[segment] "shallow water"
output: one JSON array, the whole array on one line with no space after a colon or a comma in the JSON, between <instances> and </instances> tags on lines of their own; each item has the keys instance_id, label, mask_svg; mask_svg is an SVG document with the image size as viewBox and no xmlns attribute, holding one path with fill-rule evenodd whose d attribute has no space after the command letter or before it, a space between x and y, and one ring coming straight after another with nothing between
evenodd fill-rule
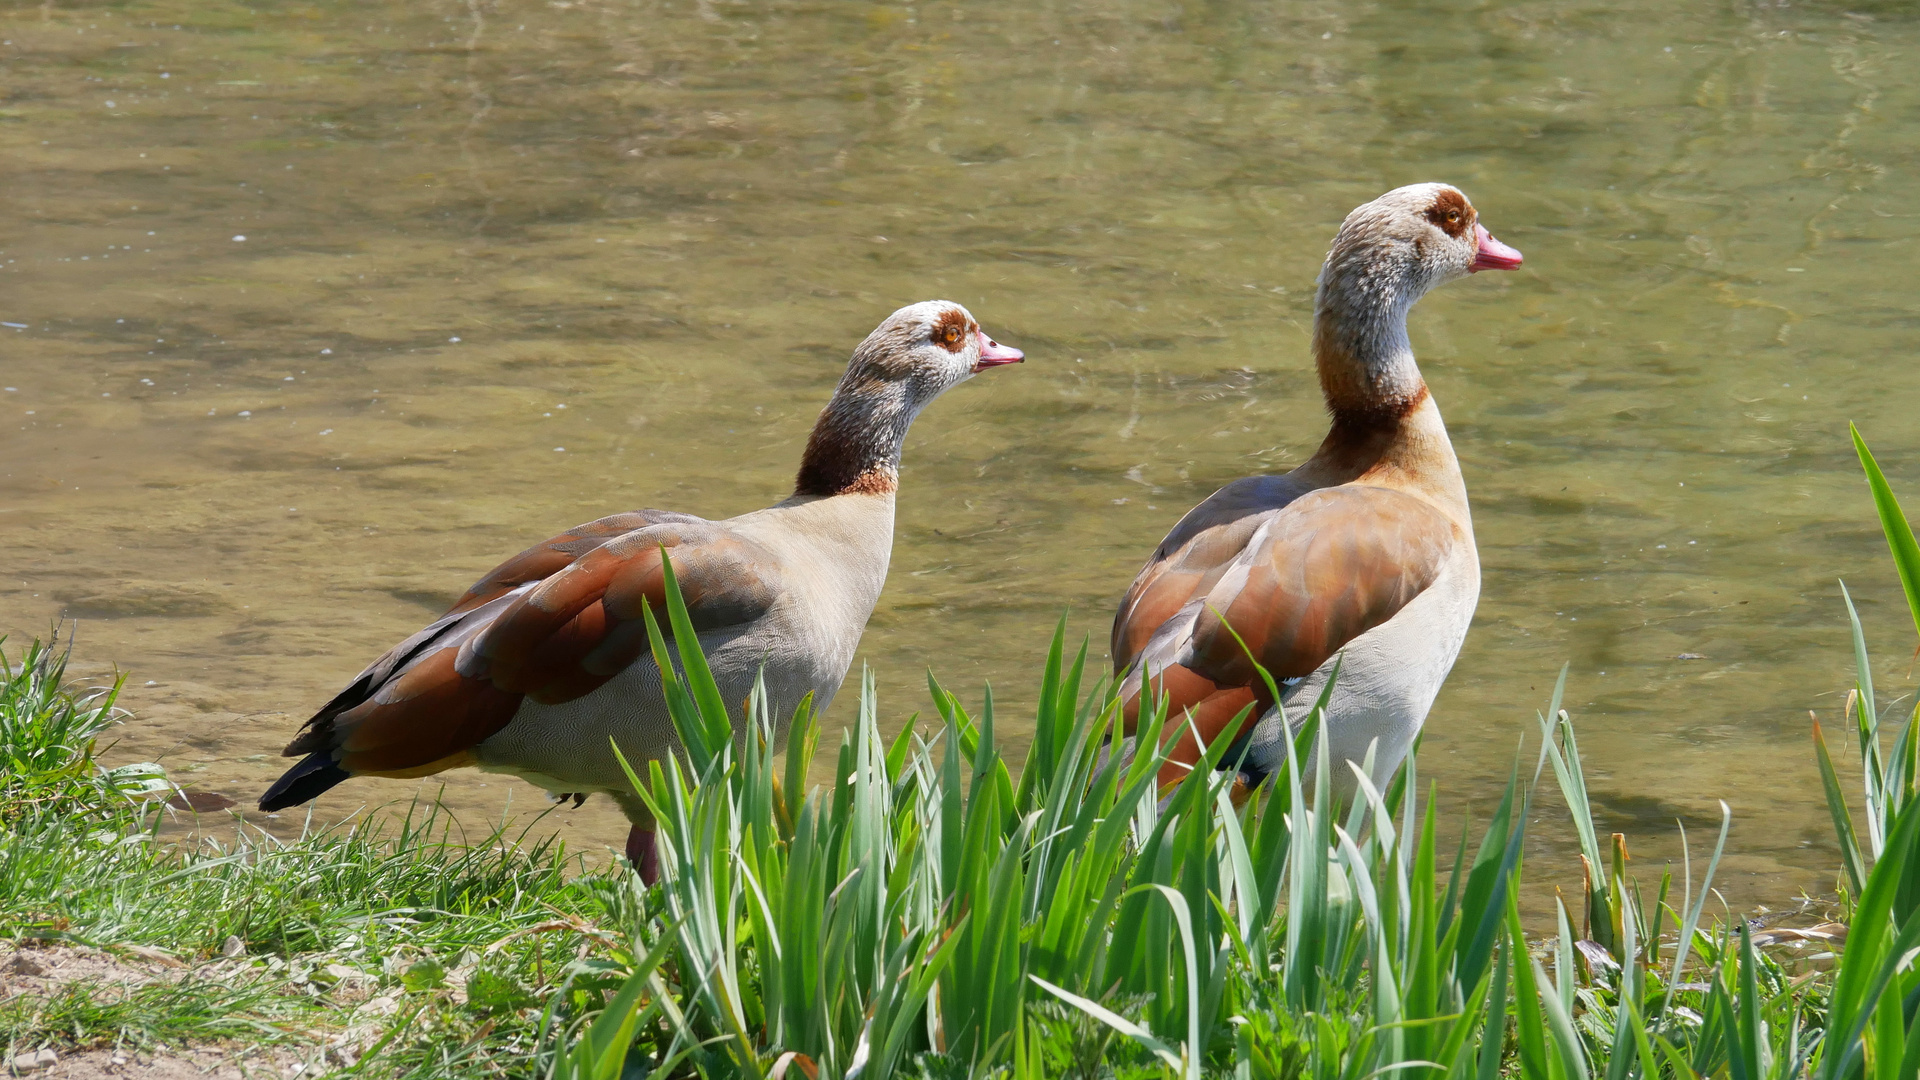
<instances>
[{"instance_id":1,"label":"shallow water","mask_svg":"<svg viewBox=\"0 0 1920 1080\"><path fill-rule=\"evenodd\" d=\"M896 722L925 707L924 669L959 688L995 683L1003 731L1030 698L1044 641L1061 612L1101 650L1116 597L1177 515L1228 479L1300 461L1324 430L1305 347L1316 263L1344 211L1391 186L1432 178L1459 183L1527 266L1442 289L1416 310L1413 339L1465 466L1486 576L1477 624L1429 722L1422 768L1451 811L1489 808L1563 660L1599 811L1644 860L1673 854L1676 817L1698 838L1732 804L1730 898L1770 904L1829 885L1835 862L1806 739L1808 709L1836 721L1851 665L1836 578L1855 587L1890 696L1910 687L1913 637L1844 429L1857 419L1909 501L1920 500L1920 304L1914 296L1919 23L1906 5L1589 3L1385 4L292 3L161 2L12 8L0 30L0 630L27 637L62 616L79 620L79 656L129 673L119 757L162 757L186 781L249 798L281 768L276 751L311 708L502 557L574 523L642 504L729 516L784 495L807 430L855 342L896 305L933 296L957 300L1031 361L975 380L930 409L910 438L893 575L862 647ZM323 817L438 787L473 821L543 803L519 782L461 772L427 782L357 781L319 803ZM1567 882L1569 831L1550 796L1533 835L1546 879ZM594 804L552 820L589 847L621 838L613 811Z\"/></svg>"}]
</instances>

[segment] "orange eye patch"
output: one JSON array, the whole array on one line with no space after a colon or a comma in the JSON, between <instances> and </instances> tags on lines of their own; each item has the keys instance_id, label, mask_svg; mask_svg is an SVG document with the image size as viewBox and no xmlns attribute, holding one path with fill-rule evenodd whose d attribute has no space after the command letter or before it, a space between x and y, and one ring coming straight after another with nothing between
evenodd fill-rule
<instances>
[{"instance_id":1,"label":"orange eye patch","mask_svg":"<svg viewBox=\"0 0 1920 1080\"><path fill-rule=\"evenodd\" d=\"M1434 201L1425 213L1427 219L1450 236L1457 238L1464 235L1471 223L1473 212L1462 195L1454 191L1443 191Z\"/></svg>"},{"instance_id":2,"label":"orange eye patch","mask_svg":"<svg viewBox=\"0 0 1920 1080\"><path fill-rule=\"evenodd\" d=\"M951 352L958 352L963 349L966 338L966 317L957 309L950 309L942 313L931 334L932 340Z\"/></svg>"}]
</instances>

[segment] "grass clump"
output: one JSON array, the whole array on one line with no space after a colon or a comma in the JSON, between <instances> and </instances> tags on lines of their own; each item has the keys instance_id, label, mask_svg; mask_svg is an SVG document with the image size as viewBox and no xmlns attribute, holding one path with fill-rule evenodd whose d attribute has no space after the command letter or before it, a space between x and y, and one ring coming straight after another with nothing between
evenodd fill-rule
<instances>
[{"instance_id":1,"label":"grass clump","mask_svg":"<svg viewBox=\"0 0 1920 1080\"><path fill-rule=\"evenodd\" d=\"M663 877L657 892L634 891L625 921L638 956L620 1006L572 1033L595 1054L555 1060L550 1076L610 1077L684 1060L704 1076L975 1076L1492 1077L1912 1078L1920 1068L1920 809L1913 798L1920 746L1909 718L1886 755L1856 618L1859 741L1866 780L1870 853L1849 845L1853 824L1823 741L1816 746L1846 863L1844 952L1828 968L1773 954L1744 920L1712 921L1705 912L1728 821L1700 878L1666 871L1650 896L1626 871L1622 836L1605 845L1593 825L1573 722L1559 706L1565 673L1540 721L1543 749L1529 781L1517 770L1491 820L1450 855L1439 848L1436 800L1420 797L1415 753L1381 790L1362 768L1336 779L1327 761L1323 699L1297 721L1289 767L1260 798L1239 806L1221 762L1230 732L1172 792L1154 789L1166 712L1148 711L1134 754L1118 753L1119 700L1056 635L1045 665L1032 745L1017 777L996 751L991 695L976 720L949 691L930 681L940 723L882 740L871 680L863 684L859 720L836 749L833 787L800 794L819 735L803 706L783 764L774 756L774 726L755 694L747 736L737 739L703 660L692 650L663 688L687 753L632 779L660 823ZM1557 908L1557 935L1541 946L1524 937L1519 902L1525 833L1549 765L1588 867L1576 909ZM1920 626L1920 550L1863 444L1858 447ZM669 586L672 641L693 641L691 625ZM671 672L668 636L649 622L657 662Z\"/></svg>"},{"instance_id":2,"label":"grass clump","mask_svg":"<svg viewBox=\"0 0 1920 1080\"><path fill-rule=\"evenodd\" d=\"M17 666L0 650L0 821L10 823L51 814L87 814L118 802L120 797L154 790L158 782L159 766L145 763L104 771L95 764L97 737L122 716L115 703L124 679L117 679L109 686L73 692L65 679L69 653L35 640Z\"/></svg>"},{"instance_id":3,"label":"grass clump","mask_svg":"<svg viewBox=\"0 0 1920 1080\"><path fill-rule=\"evenodd\" d=\"M1859 830L1823 734L1814 746L1842 854L1836 923L1801 934L1845 943L1828 959L1799 959L1769 943L1787 935L1707 912L1729 820L1697 875L1693 859L1645 884L1627 873L1623 838L1595 830L1573 721L1559 706L1566 673L1539 718L1540 756L1518 765L1493 816L1445 851L1436 794L1421 787L1414 753L1383 788L1328 762L1324 698L1295 721L1289 766L1250 801L1232 788L1227 735L1177 787L1157 790L1161 736L1181 721L1149 708L1134 750L1119 738L1115 691L1056 633L1045 660L1029 752L1017 770L998 753L991 693L976 714L930 679L937 720L883 739L872 678L862 681L858 720L831 751L832 785L806 790L822 733L803 704L782 758L761 693L737 735L699 651L670 576L667 626L648 625L685 754L630 777L658 821L663 879L651 888L621 867L591 873L556 844L497 833L465 842L438 809L420 806L387 825L356 821L283 841L243 826L220 842L160 843L153 772L102 773L91 742L112 716L111 689L72 692L37 647L0 698L0 749L22 774L0 780L0 936L28 948L81 946L169 965L134 983L65 983L0 1003L0 1036L14 1053L44 1045L279 1044L340 1075L626 1080L639 1077L1200 1078L1669 1078L1907 1080L1920 1074L1920 746L1911 717L1893 731L1877 705L1857 617L1852 625L1859 680L1849 720L1860 748L1866 815ZM1526 828L1556 789L1587 868L1544 942L1525 937L1520 904ZM1919 626L1920 549L1863 444L1858 447Z\"/></svg>"},{"instance_id":4,"label":"grass clump","mask_svg":"<svg viewBox=\"0 0 1920 1080\"><path fill-rule=\"evenodd\" d=\"M18 666L5 666L0 713L0 937L52 977L13 980L27 989L0 1002L0 1046L13 1055L48 1046L150 1048L219 1041L235 1049L275 1046L304 1063L377 1075L435 1077L523 1075L533 1069L545 1026L604 1003L603 985L575 971L616 936L602 928L611 881L588 872L554 840L528 842L524 834L462 837L449 815L433 806L325 827L286 841L237 821L230 835L170 844L159 839L172 789L156 765L103 770L94 759L97 736L117 717L112 701L118 687L73 688L64 679L65 654L36 642ZM59 959L78 956L85 978L58 978Z\"/></svg>"},{"instance_id":5,"label":"grass clump","mask_svg":"<svg viewBox=\"0 0 1920 1080\"><path fill-rule=\"evenodd\" d=\"M1804 1064L1819 1050L1818 1025L1758 1027L1742 1042L1714 1024L1801 1007L1808 995L1777 992L1762 1005L1753 986L1787 987L1787 970L1721 930L1700 927L1713 867L1675 909L1664 892L1644 911L1634 882L1602 874L1588 899L1589 933L1577 942L1564 909L1549 971L1523 937L1518 899L1524 838L1535 789L1516 778L1478 839L1450 858L1439 849L1436 802L1417 798L1416 754L1383 791L1353 768L1350 804L1335 801L1320 703L1301 720L1289 769L1261 800L1235 805L1230 771L1216 771L1229 735L1170 793L1154 788L1163 753L1113 754L1120 704L1105 684L1084 687L1085 649L1069 659L1057 633L1047 662L1034 740L1018 781L994 748L991 699L977 721L936 682L939 728L881 740L870 680L863 688L860 721L838 746L834 787L798 795L818 736L804 708L782 768L764 710L739 747L697 655L666 688L689 758L653 764L640 788L661 824L663 879L657 892L633 894L629 932L653 952L633 974L636 1001L675 1001L685 1021L655 1024L636 1046L645 1061L683 1054L704 1074L766 1076L796 1061L817 1075L1370 1077L1396 1071L1447 1077L1723 1074L1747 1049ZM1546 752L1584 840L1592 837L1576 743L1556 690ZM1165 711L1148 715L1140 747L1158 747ZM1679 931L1661 963L1662 923ZM555 1076L610 1076L614 1071L555 1069ZM1705 974L1683 982L1686 959Z\"/></svg>"},{"instance_id":6,"label":"grass clump","mask_svg":"<svg viewBox=\"0 0 1920 1080\"><path fill-rule=\"evenodd\" d=\"M0 857L0 935L35 944L89 947L156 968L156 980L128 992L67 984L46 1004L0 1010L0 1036L19 1046L53 1038L73 1044L153 1044L214 1037L306 1047L335 1064L354 1062L372 1046L402 1075L490 1075L535 1053L546 998L597 935L597 883L551 844L515 845L499 834L471 844L455 840L447 816L431 807L388 825L365 823L313 831L289 842L241 825L227 843L203 840L187 848L157 843L153 833L159 810L136 810L121 817L117 836L93 822L41 821L37 829L16 834ZM466 1064L451 1050L468 1045L478 1059ZM197 1013L213 1019L198 1030L182 1018Z\"/></svg>"}]
</instances>

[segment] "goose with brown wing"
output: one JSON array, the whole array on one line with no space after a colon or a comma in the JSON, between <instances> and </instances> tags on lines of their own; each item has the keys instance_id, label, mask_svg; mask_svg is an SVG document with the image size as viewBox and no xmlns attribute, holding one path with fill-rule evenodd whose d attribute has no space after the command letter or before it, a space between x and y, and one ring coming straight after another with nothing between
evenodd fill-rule
<instances>
[{"instance_id":1,"label":"goose with brown wing","mask_svg":"<svg viewBox=\"0 0 1920 1080\"><path fill-rule=\"evenodd\" d=\"M912 420L941 393L990 367L1019 362L1023 354L991 340L961 305L933 300L897 310L861 343L808 440L793 494L772 507L721 521L652 508L614 515L569 530L511 558L481 579L440 618L380 657L307 722L284 753L301 759L261 797L262 810L301 804L353 776L418 777L461 766L517 775L552 792L609 794L634 823L627 851L646 876L653 873L652 823L610 749L611 739L638 769L678 748L644 627L643 607L664 621L664 552L670 557L705 654L725 699L738 711L763 673L772 715L784 720L807 693L824 709L841 684L887 576L901 451Z\"/></svg>"},{"instance_id":2,"label":"goose with brown wing","mask_svg":"<svg viewBox=\"0 0 1920 1080\"><path fill-rule=\"evenodd\" d=\"M1482 270L1514 270L1522 254L1491 237L1465 195L1450 185L1430 183L1398 188L1350 212L1333 242L1319 279L1312 349L1332 424L1313 456L1289 473L1244 478L1228 484L1184 516L1155 550L1120 605L1112 630L1112 654L1126 700L1129 733L1146 692L1167 694L1174 718L1190 717L1160 781L1175 783L1243 709L1255 722L1230 753L1254 784L1284 763L1291 735L1283 714L1299 720L1339 665L1326 723L1333 776L1344 785L1352 782L1344 761L1364 762L1371 749L1376 779L1388 776L1404 757L1462 646L1477 600L1480 572L1464 479L1439 411L1415 362L1405 325L1411 306L1432 288ZM1280 685L1278 703L1253 665L1256 660Z\"/></svg>"}]
</instances>

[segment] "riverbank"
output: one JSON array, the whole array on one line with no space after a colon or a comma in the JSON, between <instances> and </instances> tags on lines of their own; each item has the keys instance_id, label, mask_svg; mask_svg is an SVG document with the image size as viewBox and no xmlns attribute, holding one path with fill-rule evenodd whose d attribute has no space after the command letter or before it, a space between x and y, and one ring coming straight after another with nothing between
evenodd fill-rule
<instances>
[{"instance_id":1,"label":"riverbank","mask_svg":"<svg viewBox=\"0 0 1920 1080\"><path fill-rule=\"evenodd\" d=\"M1526 1038L1494 1039L1473 1056L1488 1000L1510 1001L1520 1031L1565 1037L1562 1066L1607 1060L1621 964L1639 965L1653 1002L1672 980L1675 921L1701 918L1708 881L1641 890L1598 845L1595 864L1612 867L1554 940L1515 950L1523 808L1513 803L1480 836L1478 856L1448 872L1434 842L1435 819L1397 786L1344 817L1290 789L1260 817L1236 815L1221 789L1192 781L1160 813L1138 802L1153 773L1098 768L1099 718L1057 644L1046 673L1053 706L1018 782L992 749L991 730L943 693L944 727L882 745L868 685L862 725L839 750L837 794L790 799L782 779L806 775L810 729L785 760L708 744L704 785L661 774L652 784L686 871L647 894L621 868L592 869L558 845L500 834L458 843L438 809L421 805L389 825L361 821L280 840L238 821L225 839L206 825L190 845L159 840L161 825L189 814L195 799L139 765L102 772L90 759L94 738L115 720L113 688L68 688L60 655L36 644L10 672L0 707L8 769L1 793L0 1034L16 1070L57 1054L46 1076L622 1076L569 1067L560 1053L610 1026L638 1035L633 1064L695 1051L706 1075L768 1074L797 1041L821 1075L846 1075L889 1018L893 1059L872 1075L964 1075L962 1045L1038 1076L1187 1074L1182 1032L1194 1004L1211 1012L1210 1067L1245 1064L1251 1075L1293 1075L1310 1061L1457 1055L1455 1064L1531 1076ZM1748 970L1779 992L1758 1003L1783 1023L1830 998L1833 925L1775 935L1778 956L1751 947L1724 925L1696 938L1689 986L1665 1011L1679 1041ZM1547 764L1582 819L1577 750L1565 721ZM1382 1017L1373 965L1395 972L1398 1019ZM1295 804L1323 843L1294 845L1285 823ZM1289 897L1269 921L1249 917L1265 895ZM945 1055L923 1042L928 1026L948 1040ZM1390 1054L1377 1044L1382 1031L1402 1032ZM1287 920L1311 912L1317 931Z\"/></svg>"},{"instance_id":2,"label":"riverbank","mask_svg":"<svg viewBox=\"0 0 1920 1080\"><path fill-rule=\"evenodd\" d=\"M697 654L666 691L689 756L632 777L661 822L663 881L649 889L619 866L592 868L557 843L521 833L462 839L434 805L277 838L242 822L178 843L160 838L168 819L224 812L148 765L99 768L96 740L117 721L116 687L70 687L62 654L36 643L8 670L0 701L0 1037L16 1070L75 1076L153 1075L188 1067L239 1075L620 1078L636 1076L1373 1076L1389 1070L1448 1077L1725 1076L1911 1077L1920 1066L1920 1021L1903 1008L1920 990L1911 958L1920 947L1920 751L1912 721L1883 727L1858 617L1852 620L1858 684L1847 712L1864 786L1851 794L1817 725L1813 750L1841 855L1836 900L1792 926L1760 925L1718 909L1712 880L1726 851L1728 817L1655 880L1631 873L1623 841L1596 831L1562 675L1497 810L1444 850L1435 793L1421 785L1417 752L1382 791L1361 780L1351 806L1332 805L1318 709L1301 718L1291 768L1248 800L1227 770L1198 769L1173 791L1155 791L1158 755L1109 756L1117 702L1057 632L1043 666L1030 746L1017 770L999 755L991 695L978 718L936 683L937 719L883 741L872 677L861 686L859 719L831 754L832 786L806 788L821 731L804 708L780 756L763 710L740 743ZM1530 942L1520 919L1527 829L1571 829L1590 874L1560 887L1553 934ZM1863 444L1858 447L1909 603L1920 627L1920 546ZM657 657L693 632L670 588L670 628L653 630ZM1146 746L1170 718L1144 717Z\"/></svg>"}]
</instances>

